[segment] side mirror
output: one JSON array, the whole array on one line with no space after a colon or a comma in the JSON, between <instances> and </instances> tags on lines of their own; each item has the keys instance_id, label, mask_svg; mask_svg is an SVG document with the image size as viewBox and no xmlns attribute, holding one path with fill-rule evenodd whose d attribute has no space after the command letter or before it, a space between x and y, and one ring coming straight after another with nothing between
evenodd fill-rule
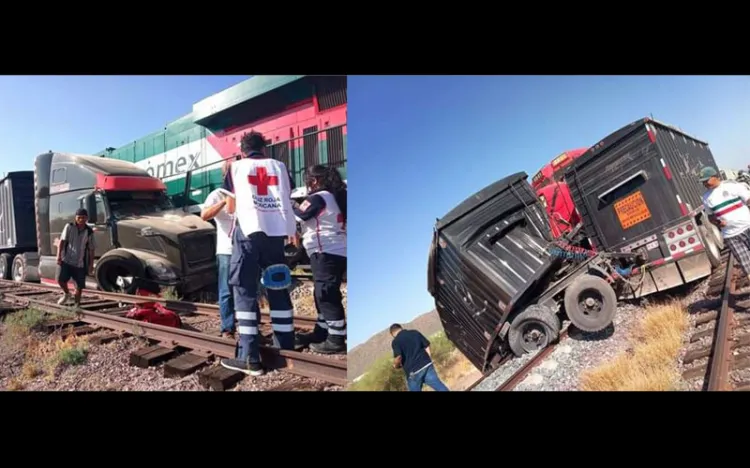
<instances>
[{"instance_id":1,"label":"side mirror","mask_svg":"<svg viewBox=\"0 0 750 468\"><path fill-rule=\"evenodd\" d=\"M89 221L97 219L97 208L95 194L93 191L92 193L88 194L84 200L84 207L87 211L89 215Z\"/></svg>"}]
</instances>

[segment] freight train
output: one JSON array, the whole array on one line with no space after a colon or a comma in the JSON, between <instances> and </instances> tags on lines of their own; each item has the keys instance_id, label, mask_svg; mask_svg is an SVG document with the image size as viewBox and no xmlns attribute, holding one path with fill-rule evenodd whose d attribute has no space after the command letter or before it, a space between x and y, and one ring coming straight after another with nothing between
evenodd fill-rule
<instances>
[{"instance_id":1,"label":"freight train","mask_svg":"<svg viewBox=\"0 0 750 468\"><path fill-rule=\"evenodd\" d=\"M565 316L582 332L602 331L613 322L619 300L643 297L707 277L719 263L723 242L719 230L708 221L702 207L703 188L697 176L703 166L717 166L707 143L672 126L647 117L620 128L574 158L561 174L534 189L524 173L517 173L480 190L436 222L428 262L428 287L448 337L478 369L485 371L497 364L509 353L520 355L545 347L557 339ZM556 233L549 212L555 213L537 192L561 182L569 189L568 197L581 220L563 233Z\"/></svg>"},{"instance_id":2,"label":"freight train","mask_svg":"<svg viewBox=\"0 0 750 468\"><path fill-rule=\"evenodd\" d=\"M97 153L101 157L131 162L165 183L168 196L176 207L186 207L189 212L198 213L209 193L221 184L221 168L224 161L240 156L239 143L243 134L252 130L260 132L266 137L268 155L285 163L291 174L295 186L294 197L304 197L304 172L310 165L321 164L336 167L346 180L347 162L347 76L314 76L294 75L290 76L255 76L194 104L190 113L168 124L162 129L120 147L110 147ZM291 244L287 246L288 261L292 267L306 259L303 251Z\"/></svg>"}]
</instances>

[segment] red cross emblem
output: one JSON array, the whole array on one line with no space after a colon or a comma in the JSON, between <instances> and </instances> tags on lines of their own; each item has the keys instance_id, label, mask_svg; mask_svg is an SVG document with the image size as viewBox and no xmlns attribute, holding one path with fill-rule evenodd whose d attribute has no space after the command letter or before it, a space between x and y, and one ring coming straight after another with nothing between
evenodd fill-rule
<instances>
[{"instance_id":1,"label":"red cross emblem","mask_svg":"<svg viewBox=\"0 0 750 468\"><path fill-rule=\"evenodd\" d=\"M249 175L248 178L249 183L257 187L257 195L262 196L268 195L268 187L278 185L278 176L269 176L265 167L258 167L256 170L256 175Z\"/></svg>"}]
</instances>

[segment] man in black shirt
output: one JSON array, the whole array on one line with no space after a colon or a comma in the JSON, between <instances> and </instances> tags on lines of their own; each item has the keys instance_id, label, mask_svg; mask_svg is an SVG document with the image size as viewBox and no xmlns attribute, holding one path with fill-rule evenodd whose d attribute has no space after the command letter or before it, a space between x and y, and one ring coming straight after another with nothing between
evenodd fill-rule
<instances>
[{"instance_id":1,"label":"man in black shirt","mask_svg":"<svg viewBox=\"0 0 750 468\"><path fill-rule=\"evenodd\" d=\"M407 384L409 391L420 391L425 384L437 391L450 391L440 379L435 369L430 355L429 342L425 336L416 330L405 330L398 324L393 324L390 328L390 333L393 337L392 346L394 357L394 368L402 367L407 377Z\"/></svg>"}]
</instances>

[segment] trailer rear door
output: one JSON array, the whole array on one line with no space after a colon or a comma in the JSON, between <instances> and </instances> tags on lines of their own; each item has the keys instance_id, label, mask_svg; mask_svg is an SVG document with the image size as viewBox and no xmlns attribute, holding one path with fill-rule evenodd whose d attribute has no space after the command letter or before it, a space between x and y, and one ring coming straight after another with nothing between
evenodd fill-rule
<instances>
[{"instance_id":1,"label":"trailer rear door","mask_svg":"<svg viewBox=\"0 0 750 468\"><path fill-rule=\"evenodd\" d=\"M683 216L672 182L665 176L657 147L642 120L640 125L632 125L615 132L577 161L566 174L571 194L584 222L584 229L599 250L615 249L656 233L666 224ZM649 247L654 249L658 244Z\"/></svg>"}]
</instances>

